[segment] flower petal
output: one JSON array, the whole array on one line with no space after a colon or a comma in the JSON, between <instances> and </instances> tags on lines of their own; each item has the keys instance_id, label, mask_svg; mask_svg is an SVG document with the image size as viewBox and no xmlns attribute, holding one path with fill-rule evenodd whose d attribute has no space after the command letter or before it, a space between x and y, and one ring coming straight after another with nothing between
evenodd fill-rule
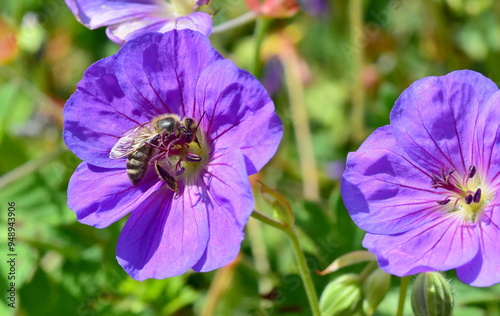
<instances>
[{"instance_id":1,"label":"flower petal","mask_svg":"<svg viewBox=\"0 0 500 316\"><path fill-rule=\"evenodd\" d=\"M206 13L202 12L195 12L186 16L182 16L175 19L169 20L167 24L159 31L162 32L167 32L174 29L180 30L187 29L197 31L201 33L206 36L210 35L212 28L212 19L210 15Z\"/></svg>"},{"instance_id":2,"label":"flower petal","mask_svg":"<svg viewBox=\"0 0 500 316\"><path fill-rule=\"evenodd\" d=\"M212 27L212 20L209 14L201 12L196 12L186 16L168 18L162 17L147 17L130 20L108 27L106 31L109 38L116 43L120 45L141 35L151 32L159 32L164 33L174 29L180 30L185 29L190 29L200 32L206 36L210 35Z\"/></svg>"},{"instance_id":3,"label":"flower petal","mask_svg":"<svg viewBox=\"0 0 500 316\"><path fill-rule=\"evenodd\" d=\"M201 6L209 4L210 0L197 0L196 3L197 8L199 6Z\"/></svg>"},{"instance_id":4,"label":"flower petal","mask_svg":"<svg viewBox=\"0 0 500 316\"><path fill-rule=\"evenodd\" d=\"M347 166L341 184L341 190L344 202L350 215L359 227L371 233L382 234L394 234L408 231L435 219L441 215L439 201L444 199L431 188L431 178L422 170L411 161L406 153L400 149L393 136L390 126L385 126L376 130L362 145L357 151L349 154L347 160Z\"/></svg>"},{"instance_id":5,"label":"flower petal","mask_svg":"<svg viewBox=\"0 0 500 316\"><path fill-rule=\"evenodd\" d=\"M499 89L491 80L476 72L468 70L463 70L454 72L442 77L428 77L417 81L404 91L396 102L391 114L391 125L397 141L413 160L429 171L439 174L443 167L449 169L453 168L461 174L465 174L472 163L473 130L478 117L482 111L483 104Z\"/></svg>"},{"instance_id":6,"label":"flower petal","mask_svg":"<svg viewBox=\"0 0 500 316\"><path fill-rule=\"evenodd\" d=\"M209 239L205 253L192 269L201 272L210 271L228 264L237 256L244 236L243 229L253 210L253 198L242 153L237 149L226 149L216 152L215 157L208 167L201 187L205 187L208 199L204 204L206 209L202 210L208 214Z\"/></svg>"},{"instance_id":7,"label":"flower petal","mask_svg":"<svg viewBox=\"0 0 500 316\"><path fill-rule=\"evenodd\" d=\"M156 0L121 0L117 1L103 0L65 0L68 6L79 22L91 29L99 28L100 27L120 23L127 20L147 16L161 10L161 7Z\"/></svg>"},{"instance_id":8,"label":"flower petal","mask_svg":"<svg viewBox=\"0 0 500 316\"><path fill-rule=\"evenodd\" d=\"M274 111L274 105L268 94L258 80L247 72L239 69L230 60L222 60L214 63L201 74L196 90L196 100L200 105L197 109L199 115L206 113L204 120L200 123L214 143L216 148L239 146L245 156L248 174L253 174L262 168L271 158L275 154L282 137L282 123Z\"/></svg>"},{"instance_id":9,"label":"flower petal","mask_svg":"<svg viewBox=\"0 0 500 316\"><path fill-rule=\"evenodd\" d=\"M151 171L136 187L131 184L124 167L125 161L115 161L116 168L112 169L97 167L84 162L79 165L70 180L68 187L68 205L77 215L77 219L82 223L100 228L107 227L133 210L141 204L141 202L157 189L158 178L155 174L151 175Z\"/></svg>"},{"instance_id":10,"label":"flower petal","mask_svg":"<svg viewBox=\"0 0 500 316\"><path fill-rule=\"evenodd\" d=\"M109 26L106 30L106 33L109 39L119 45L124 45L126 42L139 36L151 32L158 32L168 21L167 19L159 17L148 17L146 18L141 18L133 19L117 24Z\"/></svg>"},{"instance_id":11,"label":"flower petal","mask_svg":"<svg viewBox=\"0 0 500 316\"><path fill-rule=\"evenodd\" d=\"M139 206L132 212L120 235L117 246L117 258L119 263L130 276L137 280L143 280L149 278L161 279L179 275L187 271L198 261L205 251L209 236L207 211L203 207L203 203L193 204L191 195L181 191L178 198L173 197L174 193L164 185L161 189L156 190Z\"/></svg>"},{"instance_id":12,"label":"flower petal","mask_svg":"<svg viewBox=\"0 0 500 316\"><path fill-rule=\"evenodd\" d=\"M471 260L478 252L479 248L475 228L464 225L460 217L451 215L442 217L405 233L394 235L376 235L367 233L363 241L363 246L369 250L377 256L380 267L387 272L399 276L404 276L427 271L443 271L456 268Z\"/></svg>"},{"instance_id":13,"label":"flower petal","mask_svg":"<svg viewBox=\"0 0 500 316\"><path fill-rule=\"evenodd\" d=\"M498 176L500 173L500 150L500 126L498 123L500 119L500 91L496 91L485 104L481 114L477 120L476 129L473 134L475 136L473 149L474 157L474 164L479 167L478 170L482 175L482 177L489 188L500 188L500 177Z\"/></svg>"},{"instance_id":14,"label":"flower petal","mask_svg":"<svg viewBox=\"0 0 500 316\"><path fill-rule=\"evenodd\" d=\"M128 42L119 52L117 56L116 74L122 88L131 100L145 107L152 108L156 114L171 113L179 114L182 118L188 113L192 113L195 105L194 92L197 80L202 71L214 61L222 58L212 47L208 38L198 32L190 30L174 30L165 34L149 33Z\"/></svg>"},{"instance_id":15,"label":"flower petal","mask_svg":"<svg viewBox=\"0 0 500 316\"><path fill-rule=\"evenodd\" d=\"M81 159L92 165L112 168L116 163L109 157L109 152L118 140L121 133L150 120L152 116L147 117L148 112L140 109L129 101L127 96L120 87L114 74L114 55L94 63L84 74L83 78L79 83L76 91L66 103L63 113L65 118L63 136L65 142L69 149Z\"/></svg>"},{"instance_id":16,"label":"flower petal","mask_svg":"<svg viewBox=\"0 0 500 316\"><path fill-rule=\"evenodd\" d=\"M461 281L473 286L483 287L490 286L496 283L500 283L500 271L499 267L500 257L500 206L497 205L489 209L483 220L478 224L477 231L480 245L480 249L477 255L469 262L457 269L457 275Z\"/></svg>"}]
</instances>

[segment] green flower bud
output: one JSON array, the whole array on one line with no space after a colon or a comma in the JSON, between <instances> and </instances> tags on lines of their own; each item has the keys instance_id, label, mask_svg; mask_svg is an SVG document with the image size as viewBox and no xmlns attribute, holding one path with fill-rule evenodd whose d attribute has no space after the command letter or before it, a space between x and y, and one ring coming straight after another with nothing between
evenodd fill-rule
<instances>
[{"instance_id":1,"label":"green flower bud","mask_svg":"<svg viewBox=\"0 0 500 316\"><path fill-rule=\"evenodd\" d=\"M326 286L321 296L319 305L320 305L321 314L324 316L352 315L361 309L362 299L362 292L360 280L356 274L346 274L335 279Z\"/></svg>"},{"instance_id":2,"label":"green flower bud","mask_svg":"<svg viewBox=\"0 0 500 316\"><path fill-rule=\"evenodd\" d=\"M451 287L442 275L438 272L426 272L424 273L420 273L415 281L412 289L411 304L413 312L417 316L447 316L452 314L454 299Z\"/></svg>"},{"instance_id":3,"label":"green flower bud","mask_svg":"<svg viewBox=\"0 0 500 316\"><path fill-rule=\"evenodd\" d=\"M379 268L378 268L370 274L366 279L363 284L363 292L365 298L363 302L363 309L366 315L372 315L375 311L376 308L386 295L390 288L390 283L391 279L390 275L385 272Z\"/></svg>"}]
</instances>

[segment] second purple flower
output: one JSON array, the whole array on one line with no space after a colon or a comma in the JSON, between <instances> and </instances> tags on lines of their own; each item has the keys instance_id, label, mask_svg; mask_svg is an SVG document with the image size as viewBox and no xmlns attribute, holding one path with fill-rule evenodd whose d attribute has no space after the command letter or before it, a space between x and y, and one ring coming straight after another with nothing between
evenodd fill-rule
<instances>
[{"instance_id":1,"label":"second purple flower","mask_svg":"<svg viewBox=\"0 0 500 316\"><path fill-rule=\"evenodd\" d=\"M500 132L498 127L500 119L500 91L493 81L474 71L460 70L441 77L428 77L417 81L402 93L391 112L391 124L377 129L361 146L356 152L349 154L342 182L342 195L349 213L358 226L367 231L362 245L378 256L379 265L388 273L403 276L429 271L442 271L456 269L459 280L474 286L487 286L500 282L499 256L500 222L498 193L500 189Z\"/></svg>"},{"instance_id":2,"label":"second purple flower","mask_svg":"<svg viewBox=\"0 0 500 316\"><path fill-rule=\"evenodd\" d=\"M207 36L211 33L212 25L212 20L209 14L202 12L193 12L200 6L208 4L210 0L172 0L168 1L162 0L64 0L79 22L91 29L107 26L106 33L111 40L120 45L136 37L149 32L159 32L163 33L175 29L189 29L198 31Z\"/></svg>"}]
</instances>

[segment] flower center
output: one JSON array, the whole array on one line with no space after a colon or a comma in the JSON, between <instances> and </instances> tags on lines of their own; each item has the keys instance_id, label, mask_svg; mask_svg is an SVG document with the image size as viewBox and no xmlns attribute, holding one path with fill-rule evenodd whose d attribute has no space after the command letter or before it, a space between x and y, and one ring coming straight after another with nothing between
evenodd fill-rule
<instances>
[{"instance_id":1,"label":"flower center","mask_svg":"<svg viewBox=\"0 0 500 316\"><path fill-rule=\"evenodd\" d=\"M185 184L193 183L207 164L210 157L210 147L202 131L197 128L196 129L181 127L177 133L170 133L164 132L150 143L156 149L154 154L149 163L154 164L157 174L167 185L172 190L178 194L178 180L183 179Z\"/></svg>"},{"instance_id":2,"label":"flower center","mask_svg":"<svg viewBox=\"0 0 500 316\"><path fill-rule=\"evenodd\" d=\"M485 207L492 199L494 194L486 188L481 178L478 174L475 166L471 166L466 174L462 176L458 174L454 169L442 169L440 175L432 174L432 187L436 189L443 189L442 194L446 197L442 200L437 201L438 204L444 206L448 213L458 213L466 220L470 222L475 222L482 213Z\"/></svg>"}]
</instances>

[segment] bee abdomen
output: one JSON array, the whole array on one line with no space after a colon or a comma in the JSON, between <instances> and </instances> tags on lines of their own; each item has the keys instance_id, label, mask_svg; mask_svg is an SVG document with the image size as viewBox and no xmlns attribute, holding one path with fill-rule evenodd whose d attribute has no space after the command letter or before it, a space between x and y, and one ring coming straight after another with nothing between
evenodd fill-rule
<instances>
[{"instance_id":1,"label":"bee abdomen","mask_svg":"<svg viewBox=\"0 0 500 316\"><path fill-rule=\"evenodd\" d=\"M130 180L133 185L137 185L141 181L145 174L147 170L152 147L145 144L136 151L128 155L126 162L126 168L128 176Z\"/></svg>"}]
</instances>

